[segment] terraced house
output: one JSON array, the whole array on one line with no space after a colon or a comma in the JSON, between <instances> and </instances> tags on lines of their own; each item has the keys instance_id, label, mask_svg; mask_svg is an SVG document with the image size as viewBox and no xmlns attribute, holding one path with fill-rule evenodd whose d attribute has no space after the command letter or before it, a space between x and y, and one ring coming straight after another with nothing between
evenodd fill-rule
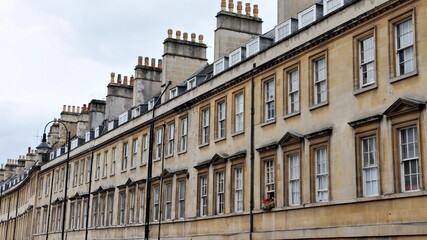
<instances>
[{"instance_id":1,"label":"terraced house","mask_svg":"<svg viewBox=\"0 0 427 240\"><path fill-rule=\"evenodd\" d=\"M278 0L278 26L263 33L262 21L258 16L258 6L222 0L215 33L214 63L208 64L203 36L168 30L162 60L138 57L134 78L111 74L106 101L94 100L80 108L64 106L60 119L49 126L47 140L53 149L46 155L31 151L17 161L11 160L1 168L0 239L324 239L427 239L427 176L426 94L427 84L427 28L422 26L427 14L427 0ZM72 138L67 142L67 131Z\"/></svg>"}]
</instances>

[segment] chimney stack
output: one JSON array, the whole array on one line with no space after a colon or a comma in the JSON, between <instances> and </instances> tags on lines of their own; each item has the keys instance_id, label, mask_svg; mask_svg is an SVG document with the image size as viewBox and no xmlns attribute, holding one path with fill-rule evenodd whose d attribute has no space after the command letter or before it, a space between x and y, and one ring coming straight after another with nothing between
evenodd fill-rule
<instances>
[{"instance_id":1,"label":"chimney stack","mask_svg":"<svg viewBox=\"0 0 427 240\"><path fill-rule=\"evenodd\" d=\"M234 13L234 4L232 0L229 0L229 11L219 11L216 16L217 20L217 27L215 31L214 56L214 61L224 56L228 56L230 52L231 52L247 43L255 35L262 35L262 19L258 18L258 11L259 13L258 5L254 5L254 13L251 17L251 7L250 3L246 3L245 8L245 14L242 14L243 6L242 0L237 2L237 13Z\"/></svg>"},{"instance_id":2,"label":"chimney stack","mask_svg":"<svg viewBox=\"0 0 427 240\"><path fill-rule=\"evenodd\" d=\"M291 17L296 17L298 12L300 12L314 4L318 2L318 0L278 0L278 15L277 13L278 19L278 24L282 23L282 22Z\"/></svg>"},{"instance_id":3,"label":"chimney stack","mask_svg":"<svg viewBox=\"0 0 427 240\"><path fill-rule=\"evenodd\" d=\"M190 75L196 71L201 67L207 64L206 53L207 46L203 42L203 35L199 35L198 42L196 42L196 34L192 32L190 41L188 38L188 33L184 33L184 38L181 40L181 31L176 31L176 39L170 38L171 29L168 29L168 38L164 42L164 50L162 67L164 68L162 76L162 84L166 84L168 81L172 81L171 87L178 85L186 79ZM163 95L167 98L168 94Z\"/></svg>"},{"instance_id":4,"label":"chimney stack","mask_svg":"<svg viewBox=\"0 0 427 240\"><path fill-rule=\"evenodd\" d=\"M145 65L139 64L140 62L138 60L138 64L135 68L135 77L133 81L133 101L132 106L135 107L142 104L148 104L148 101L154 97L160 94L161 79L162 69L162 60L159 58L157 68L155 65L157 60L154 58L151 59L151 67L148 63L148 57L145 58L146 63ZM168 37L172 37L173 30L169 29L168 32Z\"/></svg>"}]
</instances>

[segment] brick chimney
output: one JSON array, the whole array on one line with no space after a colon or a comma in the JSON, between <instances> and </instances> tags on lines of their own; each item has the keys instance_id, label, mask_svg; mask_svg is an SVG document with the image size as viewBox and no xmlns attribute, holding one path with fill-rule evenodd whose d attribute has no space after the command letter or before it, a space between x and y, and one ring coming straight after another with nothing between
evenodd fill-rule
<instances>
[{"instance_id":1,"label":"brick chimney","mask_svg":"<svg viewBox=\"0 0 427 240\"><path fill-rule=\"evenodd\" d=\"M291 17L297 17L298 13L309 7L319 1L317 0L278 0L278 10L277 14L278 24L286 20Z\"/></svg>"},{"instance_id":2,"label":"brick chimney","mask_svg":"<svg viewBox=\"0 0 427 240\"><path fill-rule=\"evenodd\" d=\"M187 33L183 33L183 40L181 37L181 31L176 31L175 39L173 36L173 30L169 29L168 32L168 36L164 42L163 66L162 77L162 84L172 81L171 87L175 86L184 81L190 75L203 66L207 64L206 53L207 46L203 41L203 35L199 35L197 42L196 39L196 34L192 33L190 40ZM169 94L165 94L167 97Z\"/></svg>"},{"instance_id":3,"label":"brick chimney","mask_svg":"<svg viewBox=\"0 0 427 240\"><path fill-rule=\"evenodd\" d=\"M252 15L250 3L245 4L245 12L243 12L243 3L240 1L237 2L237 12L234 12L234 0L228 0L228 11L226 8L226 0L221 0L221 10L217 14L217 27L215 31L214 56L214 61L224 56L228 56L230 52L247 43L253 36L262 34L262 19L258 17L258 6L254 4L253 13Z\"/></svg>"},{"instance_id":4,"label":"brick chimney","mask_svg":"<svg viewBox=\"0 0 427 240\"><path fill-rule=\"evenodd\" d=\"M90 130L89 121L89 112L86 106L86 104L84 104L80 110L80 107L77 107L77 111L79 114L77 126L77 136L82 137L84 137L86 132Z\"/></svg>"},{"instance_id":5,"label":"brick chimney","mask_svg":"<svg viewBox=\"0 0 427 240\"><path fill-rule=\"evenodd\" d=\"M66 125L68 129L71 133L71 137L75 136L77 133L77 125L79 118L80 113L77 113L76 108L75 106L67 106L66 110L64 110L65 108L65 104L62 112L61 113L61 117L59 121L60 121ZM59 133L60 139L59 144L62 145L66 142L66 136L67 138L66 130L62 124L59 124Z\"/></svg>"},{"instance_id":6,"label":"brick chimney","mask_svg":"<svg viewBox=\"0 0 427 240\"><path fill-rule=\"evenodd\" d=\"M151 65L148 65L148 59L143 63L141 55L138 59L138 63L135 68L135 78L133 82L133 107L137 106L141 104L147 104L149 100L156 96L160 95L162 80L161 81L162 69L162 60L159 59L156 67L156 59L152 58L151 61Z\"/></svg>"}]
</instances>

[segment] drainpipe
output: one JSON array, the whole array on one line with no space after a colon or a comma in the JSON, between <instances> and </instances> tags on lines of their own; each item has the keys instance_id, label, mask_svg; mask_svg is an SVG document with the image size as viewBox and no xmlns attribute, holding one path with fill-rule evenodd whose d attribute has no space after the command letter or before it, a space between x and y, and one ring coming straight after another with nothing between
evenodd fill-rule
<instances>
[{"instance_id":1,"label":"drainpipe","mask_svg":"<svg viewBox=\"0 0 427 240\"><path fill-rule=\"evenodd\" d=\"M255 89L254 82L254 74L256 67L256 63L254 63L251 75L251 110L250 137L250 240L252 240L253 236L253 225L254 219L253 221L254 199L254 160L255 156L254 147L254 115L255 111L254 104L254 93Z\"/></svg>"},{"instance_id":2,"label":"drainpipe","mask_svg":"<svg viewBox=\"0 0 427 240\"><path fill-rule=\"evenodd\" d=\"M18 212L19 198L19 193L21 192L17 191L17 196L15 209L15 213L14 226L13 235L12 239L15 239L16 228L17 220L18 215L17 217Z\"/></svg>"},{"instance_id":3,"label":"drainpipe","mask_svg":"<svg viewBox=\"0 0 427 240\"><path fill-rule=\"evenodd\" d=\"M159 211L158 230L158 240L160 240L161 230L161 224L163 208L162 209L163 203L162 205L163 195L163 178L164 162L165 144L166 137L165 139L166 133L166 125L165 123L163 124L162 149L161 164L161 168L162 172L160 176L160 184L159 203Z\"/></svg>"},{"instance_id":4,"label":"drainpipe","mask_svg":"<svg viewBox=\"0 0 427 240\"><path fill-rule=\"evenodd\" d=\"M53 191L54 176L54 172L55 172L53 168L52 170L51 185L50 194L48 210L47 223L47 229L46 236L46 240L48 240L49 233L50 219L51 207Z\"/></svg>"},{"instance_id":5,"label":"drainpipe","mask_svg":"<svg viewBox=\"0 0 427 240\"><path fill-rule=\"evenodd\" d=\"M145 230L145 234L144 238L147 240L149 239L149 232L150 214L151 208L150 210L151 198L151 183L152 173L153 155L154 133L155 122L154 120L155 116L155 112L158 101L159 102L163 95L171 84L171 81L168 81L168 83L165 88L161 93L159 97L154 104L152 111L152 117L150 125L149 148L148 164L147 169L146 193L146 203Z\"/></svg>"},{"instance_id":6,"label":"drainpipe","mask_svg":"<svg viewBox=\"0 0 427 240\"><path fill-rule=\"evenodd\" d=\"M85 240L88 240L88 231L89 219L89 215L90 197L91 193L92 179L92 169L93 165L94 153L95 152L91 151L91 158L89 180L89 186L87 199L86 217L85 222L86 220L85 229Z\"/></svg>"}]
</instances>

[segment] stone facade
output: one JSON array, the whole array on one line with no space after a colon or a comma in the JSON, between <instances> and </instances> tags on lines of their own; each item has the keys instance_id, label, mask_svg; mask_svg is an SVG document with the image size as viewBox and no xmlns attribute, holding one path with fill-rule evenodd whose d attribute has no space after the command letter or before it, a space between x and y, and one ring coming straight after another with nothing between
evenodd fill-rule
<instances>
[{"instance_id":1,"label":"stone facade","mask_svg":"<svg viewBox=\"0 0 427 240\"><path fill-rule=\"evenodd\" d=\"M322 17L280 39L275 35L272 44L214 75L212 66L203 66L191 76L182 77L182 83L175 82L172 86L185 87L184 92L168 95L168 99L71 150L68 177L66 177L67 157L63 154L31 168L23 179L7 188L3 181L0 208L0 239L61 239L63 219L62 211L66 208L64 235L69 239L155 239L182 239L425 239L427 235L427 213L423 204L427 200L426 127L426 70L422 67L427 59L427 29L422 27L422 20L427 12L427 0L343 0L340 8L335 8ZM163 70L175 67L163 60ZM138 77L141 63L140 59L135 70ZM262 37L272 37L270 32ZM66 180L69 187L65 193Z\"/></svg>"}]
</instances>

